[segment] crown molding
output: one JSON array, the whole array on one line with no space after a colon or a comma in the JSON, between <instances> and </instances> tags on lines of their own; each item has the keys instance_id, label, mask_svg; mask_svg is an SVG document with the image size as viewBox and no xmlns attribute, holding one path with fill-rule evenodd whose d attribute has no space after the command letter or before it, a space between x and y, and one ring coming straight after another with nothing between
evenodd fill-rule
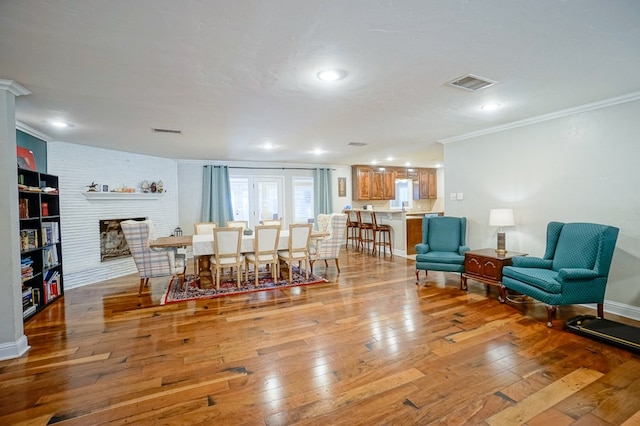
<instances>
[{"instance_id":1,"label":"crown molding","mask_svg":"<svg viewBox=\"0 0 640 426\"><path fill-rule=\"evenodd\" d=\"M29 90L15 81L11 80L0 79L0 89L4 90L8 90L10 92L15 96L28 95L33 94Z\"/></svg>"},{"instance_id":2,"label":"crown molding","mask_svg":"<svg viewBox=\"0 0 640 426\"><path fill-rule=\"evenodd\" d=\"M576 114L609 107L633 101L640 100L640 92L635 92L630 94L603 100L553 112L554 113L545 114L482 130L439 140L438 143L445 144L476 137L499 132L506 130L538 123Z\"/></svg>"},{"instance_id":3,"label":"crown molding","mask_svg":"<svg viewBox=\"0 0 640 426\"><path fill-rule=\"evenodd\" d=\"M45 142L49 142L53 141L53 138L25 124L18 121L16 121L16 129L28 134L32 136L45 141Z\"/></svg>"}]
</instances>

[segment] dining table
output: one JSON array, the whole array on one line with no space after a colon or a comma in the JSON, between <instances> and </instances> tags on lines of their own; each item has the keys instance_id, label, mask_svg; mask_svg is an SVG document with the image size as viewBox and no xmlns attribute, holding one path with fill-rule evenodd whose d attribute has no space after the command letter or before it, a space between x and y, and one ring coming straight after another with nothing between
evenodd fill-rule
<instances>
[{"instance_id":1,"label":"dining table","mask_svg":"<svg viewBox=\"0 0 640 426\"><path fill-rule=\"evenodd\" d=\"M149 242L150 248L167 248L172 247L179 248L191 246L194 260L194 271L196 271L196 275L200 275L200 271L198 259L201 256L209 256L215 253L213 233L208 234L198 234L191 236L174 236L160 237ZM241 242L241 253L247 253L254 252L255 233L249 235L243 234ZM289 239L289 229L280 230L278 245L278 250L284 250L288 249ZM310 238L313 240L320 239L328 236L329 232L312 231Z\"/></svg>"}]
</instances>

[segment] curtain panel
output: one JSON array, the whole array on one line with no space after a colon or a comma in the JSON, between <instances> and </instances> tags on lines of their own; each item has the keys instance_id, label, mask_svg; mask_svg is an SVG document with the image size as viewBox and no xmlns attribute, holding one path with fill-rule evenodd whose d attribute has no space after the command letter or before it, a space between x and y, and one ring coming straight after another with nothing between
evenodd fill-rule
<instances>
[{"instance_id":1,"label":"curtain panel","mask_svg":"<svg viewBox=\"0 0 640 426\"><path fill-rule=\"evenodd\" d=\"M233 220L233 212L232 208L230 184L228 166L218 166L208 165L204 166L203 177L203 187L202 204L201 221L206 222L216 222L221 226L226 226L227 221Z\"/></svg>"},{"instance_id":2,"label":"curtain panel","mask_svg":"<svg viewBox=\"0 0 640 426\"><path fill-rule=\"evenodd\" d=\"M332 184L332 170L329 168L317 168L313 170L314 184L314 217L316 217L320 214L329 214L333 213L333 208L332 201L333 197Z\"/></svg>"}]
</instances>

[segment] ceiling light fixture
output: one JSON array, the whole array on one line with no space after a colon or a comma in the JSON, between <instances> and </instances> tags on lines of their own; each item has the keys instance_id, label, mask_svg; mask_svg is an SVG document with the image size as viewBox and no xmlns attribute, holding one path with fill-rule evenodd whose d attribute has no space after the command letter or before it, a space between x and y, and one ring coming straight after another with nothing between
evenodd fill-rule
<instances>
[{"instance_id":1,"label":"ceiling light fixture","mask_svg":"<svg viewBox=\"0 0 640 426\"><path fill-rule=\"evenodd\" d=\"M53 127L64 128L69 127L69 124L65 122L61 121L51 121L51 125L55 126Z\"/></svg>"},{"instance_id":2,"label":"ceiling light fixture","mask_svg":"<svg viewBox=\"0 0 640 426\"><path fill-rule=\"evenodd\" d=\"M316 74L318 79L325 81L336 81L344 79L347 75L346 71L339 69L330 69L326 70L322 70Z\"/></svg>"},{"instance_id":3,"label":"ceiling light fixture","mask_svg":"<svg viewBox=\"0 0 640 426\"><path fill-rule=\"evenodd\" d=\"M271 142L267 142L263 144L263 148L267 150L270 150L274 148L274 146Z\"/></svg>"},{"instance_id":4,"label":"ceiling light fixture","mask_svg":"<svg viewBox=\"0 0 640 426\"><path fill-rule=\"evenodd\" d=\"M493 111L499 109L501 106L501 104L497 103L489 103L491 104L482 105L480 109L484 111Z\"/></svg>"}]
</instances>

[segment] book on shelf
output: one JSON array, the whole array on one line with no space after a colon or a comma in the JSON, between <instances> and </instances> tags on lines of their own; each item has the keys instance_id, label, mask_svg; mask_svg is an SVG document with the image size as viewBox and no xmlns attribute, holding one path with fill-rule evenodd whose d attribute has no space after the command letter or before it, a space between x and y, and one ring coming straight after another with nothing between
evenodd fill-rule
<instances>
[{"instance_id":1,"label":"book on shelf","mask_svg":"<svg viewBox=\"0 0 640 426\"><path fill-rule=\"evenodd\" d=\"M38 248L38 231L35 229L24 229L20 231L21 241L21 250L23 251Z\"/></svg>"},{"instance_id":2,"label":"book on shelf","mask_svg":"<svg viewBox=\"0 0 640 426\"><path fill-rule=\"evenodd\" d=\"M45 304L59 296L60 280L60 275L58 271L53 270L49 270L45 275L44 284L44 288Z\"/></svg>"},{"instance_id":3,"label":"book on shelf","mask_svg":"<svg viewBox=\"0 0 640 426\"><path fill-rule=\"evenodd\" d=\"M33 261L30 257L26 257L21 259L21 273L22 281L25 281L31 279L34 275L34 271L32 265L33 265Z\"/></svg>"},{"instance_id":4,"label":"book on shelf","mask_svg":"<svg viewBox=\"0 0 640 426\"><path fill-rule=\"evenodd\" d=\"M37 311L37 305L32 305L27 308L23 310L23 320Z\"/></svg>"},{"instance_id":5,"label":"book on shelf","mask_svg":"<svg viewBox=\"0 0 640 426\"><path fill-rule=\"evenodd\" d=\"M19 201L19 218L29 218L29 200L25 198L20 198Z\"/></svg>"},{"instance_id":6,"label":"book on shelf","mask_svg":"<svg viewBox=\"0 0 640 426\"><path fill-rule=\"evenodd\" d=\"M43 266L46 268L50 268L56 266L58 263L58 255L56 246L48 246L43 249Z\"/></svg>"},{"instance_id":7,"label":"book on shelf","mask_svg":"<svg viewBox=\"0 0 640 426\"><path fill-rule=\"evenodd\" d=\"M51 245L55 244L59 242L59 222L43 222L41 231L42 233L43 246Z\"/></svg>"}]
</instances>

